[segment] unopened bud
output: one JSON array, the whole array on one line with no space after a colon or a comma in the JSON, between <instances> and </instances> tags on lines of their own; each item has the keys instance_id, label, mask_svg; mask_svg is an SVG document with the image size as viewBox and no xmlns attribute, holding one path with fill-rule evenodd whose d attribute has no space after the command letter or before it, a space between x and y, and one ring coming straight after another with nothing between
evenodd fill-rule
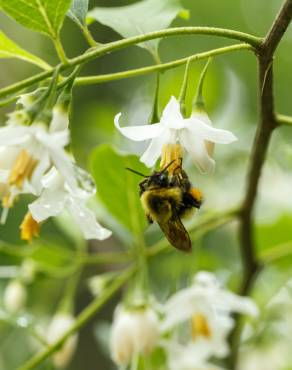
<instances>
[{"instance_id":1,"label":"unopened bud","mask_svg":"<svg viewBox=\"0 0 292 370\"><path fill-rule=\"evenodd\" d=\"M47 340L49 344L52 344L59 340L68 329L74 324L75 320L73 316L69 314L63 313L57 313L53 318L50 324L48 329ZM66 340L62 347L59 351L54 353L53 358L54 365L58 368L64 368L68 365L76 350L78 337L76 333Z\"/></svg>"},{"instance_id":2,"label":"unopened bud","mask_svg":"<svg viewBox=\"0 0 292 370\"><path fill-rule=\"evenodd\" d=\"M21 311L25 305L27 297L27 294L26 289L22 282L18 280L11 280L8 284L4 292L3 302L6 309L9 313L14 314L15 314Z\"/></svg>"},{"instance_id":3,"label":"unopened bud","mask_svg":"<svg viewBox=\"0 0 292 370\"><path fill-rule=\"evenodd\" d=\"M133 355L139 353L147 354L153 350L157 342L159 331L159 321L156 312L150 308L145 308L127 309L120 305L116 310L112 327L110 344L112 357L115 362L119 365L125 365L129 364Z\"/></svg>"}]
</instances>

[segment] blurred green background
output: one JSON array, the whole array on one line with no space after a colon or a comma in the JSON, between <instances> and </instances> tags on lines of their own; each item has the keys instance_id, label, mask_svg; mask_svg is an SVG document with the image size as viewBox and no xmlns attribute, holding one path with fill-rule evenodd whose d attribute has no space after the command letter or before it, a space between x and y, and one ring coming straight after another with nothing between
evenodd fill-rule
<instances>
[{"instance_id":1,"label":"blurred green background","mask_svg":"<svg viewBox=\"0 0 292 370\"><path fill-rule=\"evenodd\" d=\"M231 129L239 139L234 145L216 147L215 156L217 163L216 174L202 176L189 161L185 162L193 184L203 190L205 205L196 217L200 217L209 211L220 211L237 205L243 194L248 158L257 122L257 70L256 59L250 52L242 51L214 58L207 75L204 91L209 115L216 127ZM75 88L71 117L72 149L79 165L88 169L89 153L100 144L113 143L116 148L139 154L143 151L142 145L132 144L115 131L113 123L114 115L121 111L123 124L142 124L148 121L155 89L155 74L129 79ZM1 273L3 266L19 266L26 256L37 262L38 272L35 280L28 287L27 315L34 317L40 326L46 323L55 310L70 277L70 266L74 264L72 253L81 242L79 236L65 218L47 222L42 228L42 238L29 247L19 240L18 228L29 199L24 199L11 211L6 225L0 227L1 238L0 253L0 298L8 281ZM266 268L257 281L253 294L260 306L266 308L255 327L246 329L246 344L242 351L242 370L292 370L292 356L289 346L292 342L292 288L286 285L292 274L291 257L286 257ZM171 248L165 253L151 260L150 271L153 290L162 300L171 291L180 286L198 269L214 270L223 281L236 290L241 269L236 221L200 237L195 235L194 250L191 257L180 254ZM274 134L261 181L256 210L256 236L258 253L265 253L278 244L292 243L292 133L290 128L282 128ZM190 11L190 20L174 20L174 26L213 26L233 29L264 36L281 5L282 0L195 0L182 0L183 6ZM106 340L113 309L118 301L117 297L102 309L99 315L81 330L78 348L68 370L106 370L115 368L107 353ZM39 348L27 331L5 321L0 317L0 370L13 370ZM292 115L291 95L292 79L292 30L290 26L276 54L275 67L275 98L277 111L283 114ZM151 56L142 48L132 47L105 56L86 65L81 75L103 74L153 64ZM184 37L174 37L161 42L159 52L163 62L233 43L229 40L200 35ZM23 28L4 15L0 14L1 29L21 46L55 65L57 60L53 46L46 37ZM104 224L115 229L116 236L104 242L92 242L87 246L91 252L122 250L127 247L127 233L98 205L98 212ZM0 88L39 72L37 68L21 61L1 60ZM159 96L159 107L161 111L171 95L178 95L184 70L180 67L162 74ZM87 46L78 28L67 18L61 36L66 51L69 57L80 55ZM84 269L77 292L75 313L80 312L92 298L86 284L86 278L114 268L110 265L90 266ZM90 27L95 39L103 43L118 39L119 35L107 27L94 23ZM195 89L204 61L193 62L188 95L189 103ZM90 1L90 7L127 5L135 1ZM153 226L146 232L149 243L160 239L161 233ZM0 122L4 123L5 115L13 106L1 110ZM53 369L49 361L38 369ZM284 288L285 298L276 298Z\"/></svg>"}]
</instances>

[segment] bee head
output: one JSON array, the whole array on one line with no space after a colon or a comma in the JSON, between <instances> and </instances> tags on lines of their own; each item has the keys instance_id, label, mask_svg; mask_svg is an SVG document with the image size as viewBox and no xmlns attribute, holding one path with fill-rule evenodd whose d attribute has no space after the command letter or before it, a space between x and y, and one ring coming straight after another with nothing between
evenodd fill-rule
<instances>
[{"instance_id":1,"label":"bee head","mask_svg":"<svg viewBox=\"0 0 292 370\"><path fill-rule=\"evenodd\" d=\"M152 186L167 187L169 184L169 179L168 172L164 171L162 172L154 172L148 179L148 186Z\"/></svg>"}]
</instances>

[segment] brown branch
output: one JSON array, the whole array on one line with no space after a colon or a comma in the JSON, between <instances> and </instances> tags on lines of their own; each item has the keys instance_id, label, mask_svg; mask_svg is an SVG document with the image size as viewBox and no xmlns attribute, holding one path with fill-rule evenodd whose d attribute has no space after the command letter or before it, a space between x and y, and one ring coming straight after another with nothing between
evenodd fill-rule
<instances>
[{"instance_id":1,"label":"brown branch","mask_svg":"<svg viewBox=\"0 0 292 370\"><path fill-rule=\"evenodd\" d=\"M292 18L292 0L286 0L276 18L270 30L260 46L258 55L259 83L259 100L260 114L259 121L250 157L245 196L243 200L240 216L240 228L239 232L241 252L243 268L243 276L240 288L240 294L247 295L250 291L257 274L261 267L260 263L256 255L253 231L253 212L262 170L265 160L271 136L277 125L275 116L273 90L273 55L278 45ZM240 317L237 317L236 324L230 338L231 346L231 355L229 359L229 365L230 369L236 369L237 365L238 352L242 327Z\"/></svg>"}]
</instances>

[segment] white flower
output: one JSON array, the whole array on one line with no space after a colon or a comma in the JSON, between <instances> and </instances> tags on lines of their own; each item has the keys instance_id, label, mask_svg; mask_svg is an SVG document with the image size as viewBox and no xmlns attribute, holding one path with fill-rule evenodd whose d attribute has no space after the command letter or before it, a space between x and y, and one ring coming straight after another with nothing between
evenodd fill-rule
<instances>
[{"instance_id":1,"label":"white flower","mask_svg":"<svg viewBox=\"0 0 292 370\"><path fill-rule=\"evenodd\" d=\"M120 127L119 120L121 113L117 114L115 118L115 126L123 135L132 140L137 141L143 141L151 138L149 146L140 159L144 163L149 167L153 166L161 155L163 147L168 144L174 144L179 142L184 149L189 153L198 167L203 172L209 172L213 170L215 162L209 155L206 145L206 142L225 144L233 142L237 139L231 132L213 128L210 121L206 115L196 114L189 118L184 119L180 111L180 104L173 95L164 110L160 122L155 124L127 127Z\"/></svg>"},{"instance_id":2,"label":"white flower","mask_svg":"<svg viewBox=\"0 0 292 370\"><path fill-rule=\"evenodd\" d=\"M64 178L59 173L54 167L42 178L42 184L43 190L39 198L29 205L29 210L34 220L39 223L51 217L57 216L59 214L65 209L69 212L77 224L81 229L86 239L97 239L102 240L108 238L112 232L104 228L98 223L93 212L86 206L85 201L93 194L93 189L91 192L85 187L90 185L85 183L90 180L87 177L83 188L77 186L71 187ZM82 177L86 174L89 178L89 175L82 170ZM82 169L78 169L79 173ZM78 179L76 175L76 183Z\"/></svg>"},{"instance_id":3,"label":"white flower","mask_svg":"<svg viewBox=\"0 0 292 370\"><path fill-rule=\"evenodd\" d=\"M165 318L161 325L162 332L171 330L176 326L189 321L191 326L192 338L195 343L205 343L206 347L209 348L210 353L218 357L225 357L228 353L228 347L226 339L234 323L231 314L236 312L256 316L258 313L258 309L254 302L248 298L239 296L220 287L220 285L213 274L206 272L200 272L195 277L194 282L191 286L176 293L168 300L164 306L164 310Z\"/></svg>"},{"instance_id":4,"label":"white flower","mask_svg":"<svg viewBox=\"0 0 292 370\"><path fill-rule=\"evenodd\" d=\"M1 172L1 182L8 183L13 188L16 193L28 192L37 195L41 189L41 183L40 181L42 176L53 163L67 180L75 184L73 173L72 162L66 154L64 147L69 143L69 131L65 130L58 132L48 132L45 126L40 124L29 126L21 126L17 125L4 127L0 128L0 145L2 152L2 162L6 162L6 167Z\"/></svg>"},{"instance_id":5,"label":"white flower","mask_svg":"<svg viewBox=\"0 0 292 370\"><path fill-rule=\"evenodd\" d=\"M15 280L11 280L6 287L4 292L3 301L6 310L12 314L15 314L21 311L25 305L27 297L27 294L26 289L22 282L16 279Z\"/></svg>"},{"instance_id":6,"label":"white flower","mask_svg":"<svg viewBox=\"0 0 292 370\"><path fill-rule=\"evenodd\" d=\"M210 357L210 353L209 349L203 342L197 343L190 342L186 344L181 344L176 341L166 341L161 344L165 348L167 356L167 362L168 366L167 369L172 370L217 370L222 369L208 362L208 358Z\"/></svg>"},{"instance_id":7,"label":"white flower","mask_svg":"<svg viewBox=\"0 0 292 370\"><path fill-rule=\"evenodd\" d=\"M150 308L145 308L127 309L122 306L118 306L115 313L111 334L110 346L113 360L119 365L126 365L130 363L134 355L140 353L146 354L151 352L157 343L159 332L159 322L157 314Z\"/></svg>"},{"instance_id":8,"label":"white flower","mask_svg":"<svg viewBox=\"0 0 292 370\"><path fill-rule=\"evenodd\" d=\"M74 317L69 314L61 313L57 313L53 318L49 326L47 333L47 340L49 344L53 344L61 338L65 332L69 330L75 321ZM61 348L58 352L54 353L53 358L54 365L58 368L63 368L67 366L75 352L77 345L78 336L75 334L68 338Z\"/></svg>"}]
</instances>

